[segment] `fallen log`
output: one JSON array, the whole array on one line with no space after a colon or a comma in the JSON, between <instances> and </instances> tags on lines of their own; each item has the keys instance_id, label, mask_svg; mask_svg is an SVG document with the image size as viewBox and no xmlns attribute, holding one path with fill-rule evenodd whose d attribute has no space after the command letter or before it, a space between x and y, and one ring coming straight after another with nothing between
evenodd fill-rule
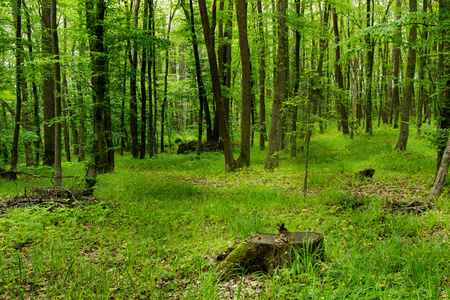
<instances>
[{"instance_id":1,"label":"fallen log","mask_svg":"<svg viewBox=\"0 0 450 300\"><path fill-rule=\"evenodd\" d=\"M219 271L224 274L228 274L238 271L271 273L275 270L289 265L294 257L294 251L302 253L302 255L311 255L317 260L324 260L324 240L323 235L313 232L285 232L278 234L271 234L257 233L230 248L226 251L218 256L218 260L222 260L218 265Z\"/></svg>"}]
</instances>

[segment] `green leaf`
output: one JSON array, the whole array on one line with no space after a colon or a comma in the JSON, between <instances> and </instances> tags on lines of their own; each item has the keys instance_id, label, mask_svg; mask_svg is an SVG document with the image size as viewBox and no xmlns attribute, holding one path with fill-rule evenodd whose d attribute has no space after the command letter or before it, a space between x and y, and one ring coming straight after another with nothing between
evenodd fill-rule
<instances>
[{"instance_id":1,"label":"green leaf","mask_svg":"<svg viewBox=\"0 0 450 300\"><path fill-rule=\"evenodd\" d=\"M4 91L0 91L0 99L7 100L16 100L16 96L9 90L2 90Z\"/></svg>"}]
</instances>

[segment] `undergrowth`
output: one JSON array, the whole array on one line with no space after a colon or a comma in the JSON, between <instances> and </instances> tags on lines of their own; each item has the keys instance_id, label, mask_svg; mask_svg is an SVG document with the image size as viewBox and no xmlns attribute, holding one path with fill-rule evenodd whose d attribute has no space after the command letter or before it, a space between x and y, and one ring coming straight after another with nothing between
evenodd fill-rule
<instances>
[{"instance_id":1,"label":"undergrowth","mask_svg":"<svg viewBox=\"0 0 450 300\"><path fill-rule=\"evenodd\" d=\"M115 172L100 176L96 192L100 202L73 208L32 207L7 211L0 218L0 298L5 299L229 299L378 299L401 298L432 299L450 297L449 197L446 190L434 209L419 214L388 211L382 207L390 198L405 201L424 200L430 189L435 168L435 153L423 139L409 138L408 151L401 153L394 150L397 134L390 129L381 128L374 131L373 136L361 135L352 140L335 132L314 136L311 147L307 198L302 196L306 154L298 152L295 159L281 153L280 167L269 172L263 169L266 152L252 146L251 166L232 173L225 173L223 155L219 153L204 153L199 160L194 154L161 154L151 159L135 160L128 155L117 158ZM326 259L316 264L313 259L297 255L292 266L271 274L243 274L226 282L221 281L214 268L216 256L234 243L256 232L274 233L281 221L292 231L317 231L325 236ZM23 176L14 182L0 181L0 193L4 199L22 192L28 186L51 186L50 179ZM83 174L83 163L64 163L64 174ZM367 168L375 168L373 180L360 180L354 173ZM35 173L52 175L50 169L36 168ZM67 179L66 184L77 184L77 179Z\"/></svg>"}]
</instances>

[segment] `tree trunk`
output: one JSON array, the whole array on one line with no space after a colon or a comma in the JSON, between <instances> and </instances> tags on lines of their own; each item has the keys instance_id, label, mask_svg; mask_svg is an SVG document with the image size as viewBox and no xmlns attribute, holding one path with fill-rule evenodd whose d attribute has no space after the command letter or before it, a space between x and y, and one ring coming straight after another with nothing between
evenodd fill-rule
<instances>
[{"instance_id":1,"label":"tree trunk","mask_svg":"<svg viewBox=\"0 0 450 300\"><path fill-rule=\"evenodd\" d=\"M138 158L139 154L138 122L137 97L137 75L138 53L138 45L136 39L133 43L133 49L130 49L129 56L130 63L131 67L130 86L130 124L131 146L131 150L133 158ZM137 0L135 4L134 11L134 21L133 26L136 30L138 27L138 15L140 7L140 0ZM130 5L130 14L132 9L132 2Z\"/></svg>"},{"instance_id":2,"label":"tree trunk","mask_svg":"<svg viewBox=\"0 0 450 300\"><path fill-rule=\"evenodd\" d=\"M278 36L278 45L276 73L274 94L271 123L269 134L269 143L268 152L265 165L265 169L272 169L279 166L278 153L280 149L281 139L281 111L282 103L284 99L286 91L286 81L285 62L286 42L285 35L286 33L285 18L287 6L287 0L279 0L277 8L279 29Z\"/></svg>"},{"instance_id":3,"label":"tree trunk","mask_svg":"<svg viewBox=\"0 0 450 300\"><path fill-rule=\"evenodd\" d=\"M87 171L87 185L90 186L89 178L95 178L98 173L110 172L114 167L114 153L111 149L107 149L108 145L108 138L110 143L110 122L109 101L107 98L108 57L104 44L104 24L106 9L106 0L97 0L95 1L86 1L86 21L89 38L90 51L92 71L92 84L94 92L93 124L94 128L93 133L93 151L92 158Z\"/></svg>"},{"instance_id":4,"label":"tree trunk","mask_svg":"<svg viewBox=\"0 0 450 300\"><path fill-rule=\"evenodd\" d=\"M265 87L266 75L266 50L265 41L264 28L262 6L261 0L257 0L257 4L259 17L258 25L260 42L261 42L260 55L260 66L259 75L260 83L259 81L260 93L259 92L260 100L260 131L259 129L260 135L260 149L263 150L265 149L266 133L266 118L265 95L266 91Z\"/></svg>"},{"instance_id":5,"label":"tree trunk","mask_svg":"<svg viewBox=\"0 0 450 300\"><path fill-rule=\"evenodd\" d=\"M147 106L146 79L145 77L146 75L147 59L147 49L143 47L142 51L141 72L140 76L141 82L140 81L141 87L141 130L140 134L141 136L140 150L139 159L145 159L146 143L146 133L147 111L146 112ZM145 0L144 5L143 31L146 32L148 23L147 24L148 12L148 1L150 0Z\"/></svg>"},{"instance_id":6,"label":"tree trunk","mask_svg":"<svg viewBox=\"0 0 450 300\"><path fill-rule=\"evenodd\" d=\"M62 124L64 135L64 144L66 155L66 160L67 162L71 162L70 140L69 134L69 130L68 126L67 117L68 106L66 105L66 101L68 94L68 90L67 75L64 69L63 75L61 91L62 89L61 102L61 108L62 110L60 114L60 118L61 116L63 117ZM67 53L66 43L66 39L64 39L63 48L63 54L66 55ZM64 17L64 29L67 29L67 19L68 18Z\"/></svg>"},{"instance_id":7,"label":"tree trunk","mask_svg":"<svg viewBox=\"0 0 450 300\"><path fill-rule=\"evenodd\" d=\"M13 4L16 34L16 38L15 40L16 46L15 50L16 62L16 109L15 116L14 133L12 149L11 160L11 168L13 169L17 166L18 162L18 148L20 129L21 114L22 104L22 96L21 85L23 74L23 60L22 25L22 4L21 0L16 0Z\"/></svg>"},{"instance_id":8,"label":"tree trunk","mask_svg":"<svg viewBox=\"0 0 450 300\"><path fill-rule=\"evenodd\" d=\"M55 87L54 78L54 72L53 65L49 62L53 55L52 52L51 17L50 0L42 0L42 23L43 27L42 42L42 47L43 57L46 61L43 66L43 74L44 78L43 85L43 94L44 126L44 146L43 165L53 166L54 162L55 136L55 125L48 125L55 118L55 95L54 91Z\"/></svg>"},{"instance_id":9,"label":"tree trunk","mask_svg":"<svg viewBox=\"0 0 450 300\"><path fill-rule=\"evenodd\" d=\"M344 84L343 77L340 64L340 40L338 24L338 16L334 8L333 15L333 25L335 37L336 50L335 59L335 72L336 80L338 84L339 92L338 90L339 98L339 109L341 120L342 131L344 135L349 134L348 121L347 111L344 102L344 96L343 98L344 90Z\"/></svg>"},{"instance_id":10,"label":"tree trunk","mask_svg":"<svg viewBox=\"0 0 450 300\"><path fill-rule=\"evenodd\" d=\"M428 198L428 202L434 202L439 198L444 186L446 177L447 177L450 161L450 139L448 139L444 152L440 161L440 163L433 187Z\"/></svg>"},{"instance_id":11,"label":"tree trunk","mask_svg":"<svg viewBox=\"0 0 450 300\"><path fill-rule=\"evenodd\" d=\"M27 36L29 55L29 61L30 59L32 69L31 74L32 89L33 99L33 122L34 130L36 134L37 138L34 143L35 149L35 155L34 164L39 166L40 153L42 145L40 125L41 124L40 120L39 111L39 99L35 76L36 72L34 63L33 48L31 29L31 21L29 12L25 0L22 0L23 5L26 18Z\"/></svg>"},{"instance_id":12,"label":"tree trunk","mask_svg":"<svg viewBox=\"0 0 450 300\"><path fill-rule=\"evenodd\" d=\"M401 43L402 35L401 26L396 27L396 40L393 45L392 55L393 67L393 86L392 99L393 115L394 119L393 126L394 128L398 128L399 114L400 101L399 84L400 57L401 51L399 45ZM396 0L396 20L399 20L401 17L401 0Z\"/></svg>"},{"instance_id":13,"label":"tree trunk","mask_svg":"<svg viewBox=\"0 0 450 300\"><path fill-rule=\"evenodd\" d=\"M216 113L219 120L220 134L222 138L225 157L225 166L227 171L231 171L237 168L238 165L233 156L230 134L226 118L226 114L220 84L220 80L217 65L217 60L215 52L214 28L210 28L210 25L205 0L199 0L199 7L201 16L202 24L208 56L212 81L214 96L216 104ZM213 8L213 24L215 24L215 8Z\"/></svg>"},{"instance_id":14,"label":"tree trunk","mask_svg":"<svg viewBox=\"0 0 450 300\"><path fill-rule=\"evenodd\" d=\"M195 28L193 4L192 0L189 0L189 14L186 8L185 10L185 14L190 26L192 37L192 41L195 63L197 84L198 88L199 98L199 109L198 128L197 151L197 156L199 157L201 153L201 148L203 129L203 108L206 103L207 106L206 92L204 86L201 67L200 58L198 48L198 40Z\"/></svg>"},{"instance_id":15,"label":"tree trunk","mask_svg":"<svg viewBox=\"0 0 450 300\"><path fill-rule=\"evenodd\" d=\"M415 44L417 37L417 25L413 24L410 29L408 41L409 48L408 51L408 57L406 73L406 84L401 109L401 122L399 136L395 149L401 151L405 151L407 144L409 132L409 126L410 108L412 100L414 96L414 83L415 69L416 59ZM417 11L417 0L410 0L409 3L410 9L410 13L413 14Z\"/></svg>"},{"instance_id":16,"label":"tree trunk","mask_svg":"<svg viewBox=\"0 0 450 300\"><path fill-rule=\"evenodd\" d=\"M61 75L59 57L59 50L57 28L57 19L56 0L51 0L51 19L52 39L54 66L55 90L55 117L57 120L55 123L55 142L54 165L54 188L60 188L63 186L62 181L62 166L61 162L62 156L62 136L61 132L62 126L60 118L61 118L62 103L61 96Z\"/></svg>"},{"instance_id":17,"label":"tree trunk","mask_svg":"<svg viewBox=\"0 0 450 300\"><path fill-rule=\"evenodd\" d=\"M241 55L242 69L242 103L241 126L241 140L240 155L238 159L239 166L250 166L250 151L251 111L252 94L251 81L250 49L249 48L247 30L247 5L246 0L237 0L237 4L236 8L239 33L239 42Z\"/></svg>"},{"instance_id":18,"label":"tree trunk","mask_svg":"<svg viewBox=\"0 0 450 300\"><path fill-rule=\"evenodd\" d=\"M369 32L366 36L366 42L368 49L367 48L366 67L366 91L367 89L366 96L366 133L372 134L373 130L372 129L372 83L373 73L374 55L374 51L375 43ZM373 11L371 9L371 1L367 0L366 13L366 24L367 28L372 27Z\"/></svg>"}]
</instances>

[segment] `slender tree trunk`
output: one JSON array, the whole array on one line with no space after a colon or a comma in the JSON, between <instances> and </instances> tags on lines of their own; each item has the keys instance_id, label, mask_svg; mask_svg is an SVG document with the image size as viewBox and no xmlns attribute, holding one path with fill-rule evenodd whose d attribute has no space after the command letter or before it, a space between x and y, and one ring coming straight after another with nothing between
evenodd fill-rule
<instances>
[{"instance_id":1,"label":"slender tree trunk","mask_svg":"<svg viewBox=\"0 0 450 300\"><path fill-rule=\"evenodd\" d=\"M286 77L285 67L286 59L285 61L286 42L285 35L286 33L285 18L287 7L287 0L279 0L277 8L279 29L278 36L278 45L277 60L274 96L272 110L272 116L269 134L269 143L268 152L265 165L265 169L272 169L279 166L278 153L280 151L281 139L281 107L286 91Z\"/></svg>"},{"instance_id":2,"label":"slender tree trunk","mask_svg":"<svg viewBox=\"0 0 450 300\"><path fill-rule=\"evenodd\" d=\"M409 133L409 128L410 108L412 100L414 96L414 82L415 70L416 58L415 45L417 37L417 25L413 24L410 29L408 41L408 57L406 73L406 80L407 80L404 92L404 95L401 108L401 120L399 136L396 147L395 148L400 151L405 151L406 149ZM410 13L413 14L417 11L417 0L409 0Z\"/></svg>"},{"instance_id":3,"label":"slender tree trunk","mask_svg":"<svg viewBox=\"0 0 450 300\"><path fill-rule=\"evenodd\" d=\"M338 84L339 92L339 109L341 120L342 131L344 135L349 134L348 121L347 111L345 106L343 97L344 89L344 82L340 64L340 38L338 24L338 16L334 8L333 15L333 24L335 37L336 51L335 49L336 54L335 63L335 72L336 80Z\"/></svg>"},{"instance_id":4,"label":"slender tree trunk","mask_svg":"<svg viewBox=\"0 0 450 300\"><path fill-rule=\"evenodd\" d=\"M393 45L392 55L393 67L393 87L392 98L393 114L394 118L393 127L398 129L399 113L400 102L399 83L400 58L401 51L399 45L401 43L402 35L401 30L401 26L396 27L396 40ZM399 20L401 17L401 0L396 0L396 20Z\"/></svg>"},{"instance_id":5,"label":"slender tree trunk","mask_svg":"<svg viewBox=\"0 0 450 300\"><path fill-rule=\"evenodd\" d=\"M153 131L153 91L156 91L156 87L152 81L153 76L152 75L153 67L155 63L155 45L152 43L149 48L148 63L148 76L149 96L148 119L149 148L149 158L153 157L154 153L154 147L155 141ZM154 36L154 17L153 0L148 0L149 10L149 21L148 27L150 31L149 35L152 37Z\"/></svg>"},{"instance_id":6,"label":"slender tree trunk","mask_svg":"<svg viewBox=\"0 0 450 300\"><path fill-rule=\"evenodd\" d=\"M366 133L373 134L372 123L372 81L373 75L374 55L374 51L375 43L369 32L366 36L366 42L368 49L367 48L366 67L366 127ZM366 24L367 28L372 27L372 18L373 12L371 9L371 1L367 0L366 11Z\"/></svg>"},{"instance_id":7,"label":"slender tree trunk","mask_svg":"<svg viewBox=\"0 0 450 300\"><path fill-rule=\"evenodd\" d=\"M61 107L60 118L62 115L63 119L62 122L62 126L64 134L64 144L66 155L66 161L71 162L70 139L69 135L69 131L67 119L67 110L68 106L66 105L66 101L68 94L68 90L67 75L64 69L63 73L62 84L61 88L62 92L61 97ZM63 46L63 55L67 54L66 39L64 39ZM64 29L67 29L67 19L68 18L64 17L63 25L64 23Z\"/></svg>"},{"instance_id":8,"label":"slender tree trunk","mask_svg":"<svg viewBox=\"0 0 450 300\"><path fill-rule=\"evenodd\" d=\"M42 145L40 125L41 124L40 120L39 111L39 100L38 93L35 76L35 67L34 62L33 47L31 29L31 21L30 16L25 0L22 0L23 5L26 18L27 36L29 55L29 60L31 64L32 71L30 73L32 85L33 103L33 122L34 130L36 134L37 138L34 143L35 149L35 155L34 164L39 166L40 153Z\"/></svg>"},{"instance_id":9,"label":"slender tree trunk","mask_svg":"<svg viewBox=\"0 0 450 300\"><path fill-rule=\"evenodd\" d=\"M141 133L140 154L139 159L145 159L146 143L146 133L147 111L146 112L147 106L146 78L147 56L147 49L143 47L142 51L141 72L140 76L141 82ZM144 5L144 12L143 29L144 33L147 29L148 21L147 23L148 13L148 7L149 9L148 1L150 0L145 0Z\"/></svg>"},{"instance_id":10,"label":"slender tree trunk","mask_svg":"<svg viewBox=\"0 0 450 300\"><path fill-rule=\"evenodd\" d=\"M129 58L131 67L130 86L130 123L131 145L131 150L133 158L138 158L139 154L138 124L137 95L137 75L138 53L138 49L137 41L133 41L133 49L130 49ZM134 21L133 25L136 30L138 27L138 15L140 7L140 0L136 0L134 11ZM132 8L132 4L130 4L130 11Z\"/></svg>"},{"instance_id":11,"label":"slender tree trunk","mask_svg":"<svg viewBox=\"0 0 450 300\"><path fill-rule=\"evenodd\" d=\"M206 92L204 86L202 74L200 58L198 48L198 40L195 28L193 4L192 0L189 0L189 13L185 9L185 13L190 25L195 63L196 71L196 75L199 97L199 109L198 128L197 151L197 156L199 157L201 153L201 148L203 129L203 108L206 103L207 106Z\"/></svg>"},{"instance_id":12,"label":"slender tree trunk","mask_svg":"<svg viewBox=\"0 0 450 300\"><path fill-rule=\"evenodd\" d=\"M296 28L295 33L295 61L294 84L294 97L297 97L299 92L300 78L300 47L301 37L300 30ZM296 103L293 108L292 117L292 121L291 119L292 124L290 141L291 151L290 150L291 157L296 157L297 151L297 120L298 108ZM300 18L303 13L303 6L301 4L301 0L295 0L295 10L298 17ZM302 11L300 10L302 6Z\"/></svg>"},{"instance_id":13,"label":"slender tree trunk","mask_svg":"<svg viewBox=\"0 0 450 300\"><path fill-rule=\"evenodd\" d=\"M23 60L22 25L22 4L21 0L16 0L13 4L16 34L16 38L15 40L16 46L15 50L16 62L16 108L15 116L14 133L12 150L11 159L11 168L13 169L17 166L18 162L18 148L20 129L21 114L22 104L22 96L21 85L23 74Z\"/></svg>"},{"instance_id":14,"label":"slender tree trunk","mask_svg":"<svg viewBox=\"0 0 450 300\"><path fill-rule=\"evenodd\" d=\"M54 73L53 66L50 62L51 57L53 56L52 49L51 20L51 15L50 0L42 0L42 23L43 27L42 42L42 47L43 57L46 61L43 66L43 74L44 78L43 87L43 96L44 124L44 147L43 164L51 166L54 164L55 134L55 125L49 125L55 116L55 95L54 90L55 86L54 79Z\"/></svg>"},{"instance_id":15,"label":"slender tree trunk","mask_svg":"<svg viewBox=\"0 0 450 300\"><path fill-rule=\"evenodd\" d=\"M242 69L242 104L241 127L241 140L240 155L238 159L239 166L250 166L250 136L251 126L250 122L251 112L251 99L252 95L251 86L251 76L250 53L247 32L247 5L246 0L238 0L236 8L239 33L239 42L241 55Z\"/></svg>"},{"instance_id":16,"label":"slender tree trunk","mask_svg":"<svg viewBox=\"0 0 450 300\"><path fill-rule=\"evenodd\" d=\"M61 98L61 75L59 57L59 50L57 28L57 19L56 0L51 0L51 20L52 38L54 66L55 88L55 118L58 120L55 123L55 140L54 173L55 179L54 183L54 187L59 188L63 186L62 181L62 166L61 162L62 154L62 137L61 130L62 126L60 118L61 118L62 101Z\"/></svg>"},{"instance_id":17,"label":"slender tree trunk","mask_svg":"<svg viewBox=\"0 0 450 300\"><path fill-rule=\"evenodd\" d=\"M260 100L260 149L263 150L265 149L266 133L266 113L265 96L266 90L265 86L266 76L266 53L265 38L264 29L263 16L262 5L261 0L257 0L257 4L259 17L258 25L260 42L261 43L260 54L260 65L259 76L260 82L259 81L260 93L259 91Z\"/></svg>"},{"instance_id":18,"label":"slender tree trunk","mask_svg":"<svg viewBox=\"0 0 450 300\"><path fill-rule=\"evenodd\" d=\"M238 165L233 156L230 134L226 118L226 114L220 84L220 80L217 65L217 60L215 52L214 28L210 28L210 25L205 0L199 0L199 7L201 16L202 24L208 56L212 81L214 96L216 104L216 113L219 120L220 132L222 138L225 157L225 164L226 170L231 171L237 168ZM215 6L213 9L213 19L212 24L215 24Z\"/></svg>"}]
</instances>

